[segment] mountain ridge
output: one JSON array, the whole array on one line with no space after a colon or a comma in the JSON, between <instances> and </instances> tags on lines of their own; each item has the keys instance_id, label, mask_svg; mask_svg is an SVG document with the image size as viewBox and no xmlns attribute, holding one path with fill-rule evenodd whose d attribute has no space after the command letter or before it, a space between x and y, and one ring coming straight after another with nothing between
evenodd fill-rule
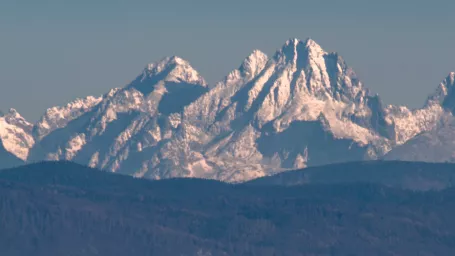
<instances>
[{"instance_id":1,"label":"mountain ridge","mask_svg":"<svg viewBox=\"0 0 455 256\"><path fill-rule=\"evenodd\" d=\"M254 50L241 64L218 83L211 85L185 60L176 56L168 57L149 65L130 83L122 88L113 89L101 97L90 97L76 100L63 107L55 107L48 110L38 123L33 126L32 132L22 131L23 136L31 137L34 141L22 147L21 159L30 162L44 160L69 160L106 170L142 177L157 179L175 177L197 177L239 182L288 170L317 165L349 161L379 159L420 134L436 129L440 120L449 118L452 114L451 102L454 73L450 74L420 109L412 110L403 106L384 105L378 95L374 95L363 84L341 56L336 53L329 53L313 40L290 39L270 57L258 50ZM8 140L2 139L2 143L8 145Z\"/></svg>"}]
</instances>

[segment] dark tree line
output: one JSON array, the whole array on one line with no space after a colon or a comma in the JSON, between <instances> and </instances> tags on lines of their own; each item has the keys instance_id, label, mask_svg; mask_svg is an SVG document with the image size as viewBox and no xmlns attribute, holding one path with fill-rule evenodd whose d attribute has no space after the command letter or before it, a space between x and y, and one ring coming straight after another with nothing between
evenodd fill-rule
<instances>
[{"instance_id":1,"label":"dark tree line","mask_svg":"<svg viewBox=\"0 0 455 256\"><path fill-rule=\"evenodd\" d=\"M416 192L376 184L356 183L320 184L301 186L276 186L230 185L214 181L193 179L178 179L158 181L147 181L98 171L69 163L43 163L0 172L0 255L17 256L84 255L188 255L259 255L263 256L282 255L452 255L455 250L455 189L451 188L440 191Z\"/></svg>"}]
</instances>

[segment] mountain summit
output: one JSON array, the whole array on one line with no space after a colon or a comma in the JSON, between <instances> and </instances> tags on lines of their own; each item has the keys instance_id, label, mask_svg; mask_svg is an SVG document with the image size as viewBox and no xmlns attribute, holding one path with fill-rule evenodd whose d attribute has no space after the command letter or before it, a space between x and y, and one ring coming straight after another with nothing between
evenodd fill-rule
<instances>
[{"instance_id":1,"label":"mountain summit","mask_svg":"<svg viewBox=\"0 0 455 256\"><path fill-rule=\"evenodd\" d=\"M182 84L195 85L205 87L207 86L205 79L192 67L188 61L176 56L172 56L163 59L156 63L148 64L144 70L128 87L134 88L143 93L143 94L147 94L151 92L153 87L160 83L175 84Z\"/></svg>"},{"instance_id":2,"label":"mountain summit","mask_svg":"<svg viewBox=\"0 0 455 256\"><path fill-rule=\"evenodd\" d=\"M429 97L427 104L428 105L434 103L438 103L445 109L453 113L455 112L455 89L454 91L455 83L455 72L451 72L440 84L437 89L435 93Z\"/></svg>"},{"instance_id":3,"label":"mountain summit","mask_svg":"<svg viewBox=\"0 0 455 256\"><path fill-rule=\"evenodd\" d=\"M32 133L33 125L25 120L15 109L11 108L8 112L0 116L0 168L4 168L18 165L27 160L29 153L35 142Z\"/></svg>"}]
</instances>

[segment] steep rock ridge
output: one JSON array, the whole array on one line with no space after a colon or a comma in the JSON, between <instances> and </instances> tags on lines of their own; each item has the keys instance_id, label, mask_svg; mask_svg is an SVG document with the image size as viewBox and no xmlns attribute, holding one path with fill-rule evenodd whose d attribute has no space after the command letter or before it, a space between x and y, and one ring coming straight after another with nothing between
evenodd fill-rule
<instances>
[{"instance_id":1,"label":"steep rock ridge","mask_svg":"<svg viewBox=\"0 0 455 256\"><path fill-rule=\"evenodd\" d=\"M395 135L394 140L395 142L395 146L402 145L417 135L423 132L432 130L443 116L448 114L439 104L431 103L420 109L416 109L412 110L404 106L389 106L385 109L386 115L386 121L394 127Z\"/></svg>"},{"instance_id":2,"label":"steep rock ridge","mask_svg":"<svg viewBox=\"0 0 455 256\"><path fill-rule=\"evenodd\" d=\"M453 116L455 104L455 94L453 90L455 83L455 72L451 72L439 85L436 92L429 97L424 108L408 113L407 117L399 123L403 126L412 127L406 131L413 131L409 135L405 143L395 148L384 157L388 160L402 160L436 162L455 162L455 120ZM395 114L395 120L403 116Z\"/></svg>"},{"instance_id":3,"label":"steep rock ridge","mask_svg":"<svg viewBox=\"0 0 455 256\"><path fill-rule=\"evenodd\" d=\"M33 127L33 125L25 120L15 109L10 109L7 113L0 116L0 141L4 150L1 151L6 152L23 161L27 159L30 149L35 143L33 136L31 134Z\"/></svg>"},{"instance_id":4,"label":"steep rock ridge","mask_svg":"<svg viewBox=\"0 0 455 256\"><path fill-rule=\"evenodd\" d=\"M433 130L437 125L441 119L452 115L455 108L455 94L453 90L455 82L455 72L452 72L442 81L433 94L429 96L423 108L412 110L403 106L388 106L386 109L386 121L394 125L396 134L395 140L397 145L401 145L422 132L427 132Z\"/></svg>"},{"instance_id":5,"label":"steep rock ridge","mask_svg":"<svg viewBox=\"0 0 455 256\"><path fill-rule=\"evenodd\" d=\"M447 111L454 113L455 109L455 92L454 88L455 84L455 72L452 72L441 82L436 91L433 95L431 95L427 101L427 105L435 104L439 104L440 105Z\"/></svg>"},{"instance_id":6,"label":"steep rock ridge","mask_svg":"<svg viewBox=\"0 0 455 256\"><path fill-rule=\"evenodd\" d=\"M264 69L269 59L265 54L258 50L254 50L252 54L247 57L239 68L233 71L207 93L185 108L184 115L186 121L195 125L203 129L216 129L216 127L223 126L233 120L228 116L233 116L235 110L232 99L245 85L249 85ZM212 127L203 126L208 124Z\"/></svg>"},{"instance_id":7,"label":"steep rock ridge","mask_svg":"<svg viewBox=\"0 0 455 256\"><path fill-rule=\"evenodd\" d=\"M57 129L65 126L71 121L90 111L96 105L101 102L102 98L98 97L89 96L81 99L77 99L69 103L64 106L58 106L47 109L45 113L35 125L34 124L33 135L39 140L40 140L53 131Z\"/></svg>"},{"instance_id":8,"label":"steep rock ridge","mask_svg":"<svg viewBox=\"0 0 455 256\"><path fill-rule=\"evenodd\" d=\"M127 159L130 153L143 150L147 147L171 136L179 121L179 111L187 104L207 91L207 82L191 67L187 61L177 57L165 58L157 63L148 65L144 70L131 84L121 89L113 89L105 95L99 103L89 111L71 121L64 127L56 130L40 141L39 146L35 147L33 160L43 159L54 160L69 160L113 171L118 171L123 161Z\"/></svg>"},{"instance_id":9,"label":"steep rock ridge","mask_svg":"<svg viewBox=\"0 0 455 256\"><path fill-rule=\"evenodd\" d=\"M170 83L182 83L196 85L200 85L203 87L207 86L205 79L192 67L188 61L176 56L172 56L163 59L158 62L150 64L143 70L142 74L137 77L127 88L134 88L143 93L144 94L149 94L155 85L161 82Z\"/></svg>"},{"instance_id":10,"label":"steep rock ridge","mask_svg":"<svg viewBox=\"0 0 455 256\"><path fill-rule=\"evenodd\" d=\"M384 159L389 160L417 161L430 162L455 162L455 121L453 117L449 116L444 116L432 130L426 131L419 134L402 145L395 148L386 155L385 155Z\"/></svg>"}]
</instances>

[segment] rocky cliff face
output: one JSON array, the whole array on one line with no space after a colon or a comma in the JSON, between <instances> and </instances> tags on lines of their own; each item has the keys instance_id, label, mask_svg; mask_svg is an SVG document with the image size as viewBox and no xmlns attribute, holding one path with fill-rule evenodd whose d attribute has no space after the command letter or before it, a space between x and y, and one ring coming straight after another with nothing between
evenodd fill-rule
<instances>
[{"instance_id":1,"label":"rocky cliff face","mask_svg":"<svg viewBox=\"0 0 455 256\"><path fill-rule=\"evenodd\" d=\"M0 153L0 157L4 156L7 158L13 158L17 160L25 161L28 157L30 148L34 145L35 141L32 134L33 125L28 122L14 109L11 109L5 114L0 115L0 140L2 151L4 153ZM1 168L4 166L0 164Z\"/></svg>"},{"instance_id":2,"label":"rocky cliff face","mask_svg":"<svg viewBox=\"0 0 455 256\"><path fill-rule=\"evenodd\" d=\"M82 99L76 99L75 101L71 102L64 106L58 106L47 109L46 112L34 126L33 131L33 135L39 140L43 139L47 135L53 131L57 129L65 127L69 122L79 117L89 111L101 101L103 97L97 97L89 96Z\"/></svg>"}]
</instances>

